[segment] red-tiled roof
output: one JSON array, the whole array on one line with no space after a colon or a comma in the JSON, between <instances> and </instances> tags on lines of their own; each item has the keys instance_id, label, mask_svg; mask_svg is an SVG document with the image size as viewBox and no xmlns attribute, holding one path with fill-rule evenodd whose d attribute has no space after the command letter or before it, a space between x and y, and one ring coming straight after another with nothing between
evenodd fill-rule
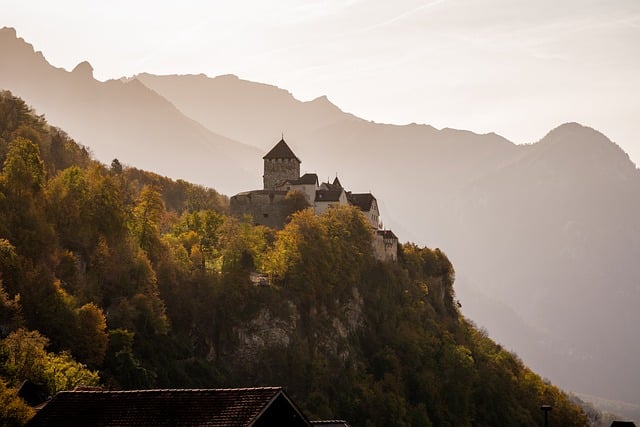
<instances>
[{"instance_id":1,"label":"red-tiled roof","mask_svg":"<svg viewBox=\"0 0 640 427\"><path fill-rule=\"evenodd\" d=\"M295 159L301 163L300 159L297 157L282 138L262 159Z\"/></svg>"},{"instance_id":2,"label":"red-tiled roof","mask_svg":"<svg viewBox=\"0 0 640 427\"><path fill-rule=\"evenodd\" d=\"M250 426L268 410L274 401L278 401L277 410L284 412L298 421L293 425L308 426L306 419L292 403L280 387L262 387L260 388L226 389L140 390L130 391L77 391L59 392L26 426L59 426L82 425L99 427L150 426L194 426L231 427ZM268 414L269 419L274 414Z\"/></svg>"}]
</instances>

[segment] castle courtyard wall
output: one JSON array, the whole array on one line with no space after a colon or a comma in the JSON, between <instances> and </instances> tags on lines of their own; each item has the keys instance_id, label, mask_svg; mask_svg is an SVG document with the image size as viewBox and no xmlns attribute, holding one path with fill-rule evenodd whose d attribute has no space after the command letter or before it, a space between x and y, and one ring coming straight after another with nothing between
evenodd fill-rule
<instances>
[{"instance_id":1,"label":"castle courtyard wall","mask_svg":"<svg viewBox=\"0 0 640 427\"><path fill-rule=\"evenodd\" d=\"M276 229L280 229L284 226L286 219L286 212L284 200L287 193L286 191L278 191L258 190L249 192L238 194L230 198L230 211L231 215L241 218L247 215L252 216L253 224L266 226Z\"/></svg>"}]
</instances>

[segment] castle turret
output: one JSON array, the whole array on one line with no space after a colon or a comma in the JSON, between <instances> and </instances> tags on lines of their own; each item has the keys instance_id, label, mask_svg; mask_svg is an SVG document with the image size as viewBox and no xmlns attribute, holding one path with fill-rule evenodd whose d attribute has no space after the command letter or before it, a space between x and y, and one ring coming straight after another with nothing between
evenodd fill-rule
<instances>
[{"instance_id":1,"label":"castle turret","mask_svg":"<svg viewBox=\"0 0 640 427\"><path fill-rule=\"evenodd\" d=\"M263 182L265 190L275 190L277 185L287 180L296 180L300 178L300 166L301 162L282 138L264 157L264 167Z\"/></svg>"}]
</instances>

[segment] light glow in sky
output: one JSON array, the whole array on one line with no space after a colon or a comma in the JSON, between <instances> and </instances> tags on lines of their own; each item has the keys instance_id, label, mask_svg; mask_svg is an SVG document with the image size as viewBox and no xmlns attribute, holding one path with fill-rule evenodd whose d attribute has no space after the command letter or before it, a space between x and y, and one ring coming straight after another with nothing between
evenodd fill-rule
<instances>
[{"instance_id":1,"label":"light glow in sky","mask_svg":"<svg viewBox=\"0 0 640 427\"><path fill-rule=\"evenodd\" d=\"M157 74L235 74L244 79L276 85L287 90L302 101L325 95L343 110L366 119L386 123L404 124L413 122L475 131L479 133L495 132L517 143L532 143L542 138L549 130L565 122L576 121L599 130L621 146L638 165L640 161L640 1L634 0L402 0L391 2L383 0L181 1L68 0L54 1L0 0L0 25L13 27L55 66L71 70L84 59L92 63L96 79L105 80L146 72Z\"/></svg>"}]
</instances>

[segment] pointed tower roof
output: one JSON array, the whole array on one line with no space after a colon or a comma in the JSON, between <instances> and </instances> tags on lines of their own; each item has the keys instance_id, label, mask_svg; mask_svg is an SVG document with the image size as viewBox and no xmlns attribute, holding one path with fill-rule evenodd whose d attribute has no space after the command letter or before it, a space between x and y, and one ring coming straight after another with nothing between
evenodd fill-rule
<instances>
[{"instance_id":1,"label":"pointed tower roof","mask_svg":"<svg viewBox=\"0 0 640 427\"><path fill-rule=\"evenodd\" d=\"M343 188L341 183L338 178L336 174L336 177L333 182L333 185L339 188Z\"/></svg>"},{"instance_id":2,"label":"pointed tower roof","mask_svg":"<svg viewBox=\"0 0 640 427\"><path fill-rule=\"evenodd\" d=\"M282 138L262 159L296 159L300 163L301 163L300 159L297 157Z\"/></svg>"}]
</instances>

